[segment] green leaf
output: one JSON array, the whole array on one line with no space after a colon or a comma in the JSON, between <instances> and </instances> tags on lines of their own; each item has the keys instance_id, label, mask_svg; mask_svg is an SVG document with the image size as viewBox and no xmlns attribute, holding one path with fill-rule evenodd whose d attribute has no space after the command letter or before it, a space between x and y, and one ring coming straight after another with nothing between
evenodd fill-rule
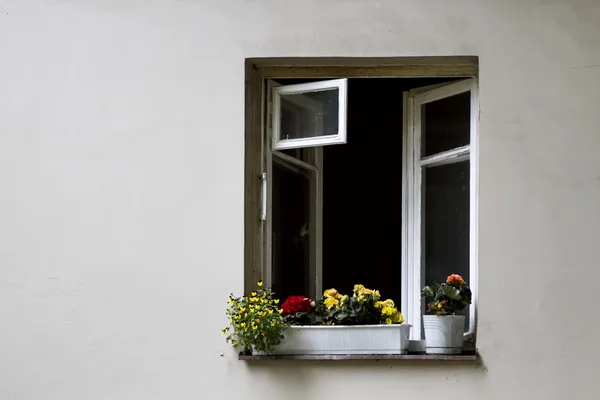
<instances>
[{"instance_id":1,"label":"green leaf","mask_svg":"<svg viewBox=\"0 0 600 400\"><path fill-rule=\"evenodd\" d=\"M460 292L457 288L447 285L449 286L444 286L442 290L444 295L448 297L453 300L461 300L461 296Z\"/></svg>"},{"instance_id":2,"label":"green leaf","mask_svg":"<svg viewBox=\"0 0 600 400\"><path fill-rule=\"evenodd\" d=\"M434 294L432 290L429 286L427 286L422 289L422 297L430 297L434 296Z\"/></svg>"}]
</instances>

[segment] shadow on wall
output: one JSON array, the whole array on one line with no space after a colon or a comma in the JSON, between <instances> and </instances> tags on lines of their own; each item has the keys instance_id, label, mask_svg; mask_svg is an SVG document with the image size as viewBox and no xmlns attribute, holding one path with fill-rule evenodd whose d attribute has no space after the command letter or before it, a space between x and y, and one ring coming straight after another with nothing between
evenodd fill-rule
<instances>
[{"instance_id":1,"label":"shadow on wall","mask_svg":"<svg viewBox=\"0 0 600 400\"><path fill-rule=\"evenodd\" d=\"M402 390L424 390L422 386L410 386L428 381L427 388L432 389L437 386L446 385L452 382L456 384L461 382L463 378L468 378L469 382L483 378L488 371L483 360L480 355L476 362L438 361L400 361L377 360L367 361L362 360L352 361L288 361L278 360L251 362L247 362L247 371L255 382L262 382L273 388L273 393L279 393L283 386L287 392L294 393L293 398L303 399L329 397L324 388L328 382L336 381L346 383L348 393L358 394L364 389L365 395L372 395L377 392L376 388L389 385L398 385L399 394ZM365 372L368 368L370 384L365 383ZM352 385L351 381L356 381L356 385ZM336 393L336 397L344 393Z\"/></svg>"}]
</instances>

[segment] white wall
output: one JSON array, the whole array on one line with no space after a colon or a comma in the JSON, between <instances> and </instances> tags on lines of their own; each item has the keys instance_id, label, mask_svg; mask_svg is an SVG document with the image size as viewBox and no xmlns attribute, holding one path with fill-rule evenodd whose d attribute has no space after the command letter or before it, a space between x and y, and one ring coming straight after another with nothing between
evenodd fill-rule
<instances>
[{"instance_id":1,"label":"white wall","mask_svg":"<svg viewBox=\"0 0 600 400\"><path fill-rule=\"evenodd\" d=\"M521 0L295 1L109 0L68 1L0 0L0 399L315 399L344 397L479 399L593 399L600 386L595 372L600 366L598 302L600 227L600 5L597 1ZM245 57L294 56L422 56L426 55L478 55L480 59L481 119L480 204L480 348L484 366L396 362L299 363L285 362L250 364L218 356L226 347L219 332L225 322L223 301L229 292L243 290L243 88Z\"/></svg>"}]
</instances>

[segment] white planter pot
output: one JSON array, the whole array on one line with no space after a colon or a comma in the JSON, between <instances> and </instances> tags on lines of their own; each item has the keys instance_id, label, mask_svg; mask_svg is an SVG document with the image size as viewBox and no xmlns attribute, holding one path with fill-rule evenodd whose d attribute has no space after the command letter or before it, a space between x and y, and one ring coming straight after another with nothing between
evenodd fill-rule
<instances>
[{"instance_id":1,"label":"white planter pot","mask_svg":"<svg viewBox=\"0 0 600 400\"><path fill-rule=\"evenodd\" d=\"M436 316L434 315L423 315L423 322L427 354L458 354L462 353L465 316L459 315Z\"/></svg>"},{"instance_id":2,"label":"white planter pot","mask_svg":"<svg viewBox=\"0 0 600 400\"><path fill-rule=\"evenodd\" d=\"M406 354L408 350L410 325L406 324L396 324L394 325L368 325L346 326L292 326L285 330L283 342L277 346L273 354L281 355L300 354L317 354L321 355L334 354Z\"/></svg>"}]
</instances>

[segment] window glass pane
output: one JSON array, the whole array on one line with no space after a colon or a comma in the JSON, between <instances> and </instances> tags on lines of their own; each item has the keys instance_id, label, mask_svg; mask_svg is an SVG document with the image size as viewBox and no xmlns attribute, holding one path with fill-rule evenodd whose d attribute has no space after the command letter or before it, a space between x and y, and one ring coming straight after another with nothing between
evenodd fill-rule
<instances>
[{"instance_id":1,"label":"window glass pane","mask_svg":"<svg viewBox=\"0 0 600 400\"><path fill-rule=\"evenodd\" d=\"M309 279L310 257L309 223L310 219L310 179L308 174L301 174L279 163L273 162L272 197L272 287L278 297L283 300L291 295L308 295L310 291Z\"/></svg>"},{"instance_id":2,"label":"window glass pane","mask_svg":"<svg viewBox=\"0 0 600 400\"><path fill-rule=\"evenodd\" d=\"M427 284L444 282L449 275L455 273L460 275L469 283L469 160L423 169L424 206L422 223L423 231L424 247L422 252L425 270L425 280ZM469 311L466 307L462 314L467 316L464 331L468 331L468 317Z\"/></svg>"},{"instance_id":3,"label":"window glass pane","mask_svg":"<svg viewBox=\"0 0 600 400\"><path fill-rule=\"evenodd\" d=\"M298 139L334 135L338 135L339 117L339 88L298 94L289 94L281 95L280 140Z\"/></svg>"},{"instance_id":4,"label":"window glass pane","mask_svg":"<svg viewBox=\"0 0 600 400\"><path fill-rule=\"evenodd\" d=\"M309 149L305 148L300 148L296 149L287 149L277 150L282 153L303 161L308 162L309 162Z\"/></svg>"},{"instance_id":5,"label":"window glass pane","mask_svg":"<svg viewBox=\"0 0 600 400\"><path fill-rule=\"evenodd\" d=\"M470 143L470 92L463 93L422 105L421 108L422 140L421 156L425 157L466 145Z\"/></svg>"}]
</instances>

